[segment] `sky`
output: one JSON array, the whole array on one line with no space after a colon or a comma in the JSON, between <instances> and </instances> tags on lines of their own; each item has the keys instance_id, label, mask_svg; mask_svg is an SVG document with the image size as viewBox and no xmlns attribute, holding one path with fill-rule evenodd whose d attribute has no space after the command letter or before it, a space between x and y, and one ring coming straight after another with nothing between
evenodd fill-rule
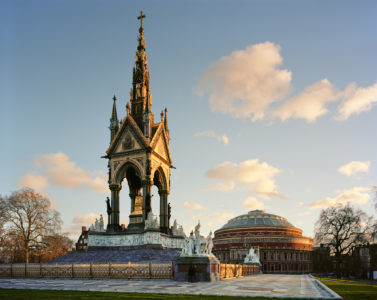
<instances>
[{"instance_id":1,"label":"sky","mask_svg":"<svg viewBox=\"0 0 377 300\"><path fill-rule=\"evenodd\" d=\"M139 23L137 17L142 9L145 14L144 25L153 102L152 109L157 119L161 109L167 107L171 141L170 147L173 163L169 200L172 207L172 216L188 233L200 219L202 235L218 229L230 219L254 209L262 209L285 218L311 238L321 209L348 202L375 217L373 186L377 185L377 143L375 131L377 127L377 1L161 1L35 0L31 1L1 0L0 5L0 129L2 144L0 151L0 195L8 195L24 186L32 187L50 198L54 208L61 213L64 230L77 240L82 225L89 226L101 214L106 215L105 198L111 195L107 187L107 161L102 158L109 144L109 119L111 115L113 94L117 96L118 118L124 118L131 85ZM120 194L120 222L127 224L130 211L128 188L124 187ZM153 212L159 215L157 191L154 187Z\"/></svg>"}]
</instances>

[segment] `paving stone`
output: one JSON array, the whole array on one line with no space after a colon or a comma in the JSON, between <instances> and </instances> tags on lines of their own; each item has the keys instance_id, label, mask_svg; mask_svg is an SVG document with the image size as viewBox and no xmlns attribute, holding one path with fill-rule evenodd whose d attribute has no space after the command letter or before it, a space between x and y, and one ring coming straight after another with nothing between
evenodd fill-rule
<instances>
[{"instance_id":1,"label":"paving stone","mask_svg":"<svg viewBox=\"0 0 377 300\"><path fill-rule=\"evenodd\" d=\"M161 293L178 294L192 294L215 295L242 296L290 297L298 297L320 299L341 299L341 297L320 283L310 275L289 275L267 274L255 275L212 282L199 282L195 283L183 282L177 282L170 280L138 280L116 279L14 279L0 278L0 288L31 289L75 290L80 290L114 292Z\"/></svg>"}]
</instances>

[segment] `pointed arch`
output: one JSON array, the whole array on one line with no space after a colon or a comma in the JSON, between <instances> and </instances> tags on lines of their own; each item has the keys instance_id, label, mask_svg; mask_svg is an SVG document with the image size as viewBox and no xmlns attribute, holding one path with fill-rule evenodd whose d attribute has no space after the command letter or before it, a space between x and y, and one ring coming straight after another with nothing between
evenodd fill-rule
<instances>
[{"instance_id":1,"label":"pointed arch","mask_svg":"<svg viewBox=\"0 0 377 300\"><path fill-rule=\"evenodd\" d=\"M130 175L130 168L135 170L135 174L142 180L144 178L144 174L142 166L136 161L134 160L129 160L122 162L121 165L116 168L114 176L114 182L117 184L121 184L122 180L127 177L127 171L128 171Z\"/></svg>"},{"instance_id":2,"label":"pointed arch","mask_svg":"<svg viewBox=\"0 0 377 300\"><path fill-rule=\"evenodd\" d=\"M166 191L168 187L167 185L167 181L165 173L162 167L160 165L154 172L153 183L158 187L159 191Z\"/></svg>"}]
</instances>

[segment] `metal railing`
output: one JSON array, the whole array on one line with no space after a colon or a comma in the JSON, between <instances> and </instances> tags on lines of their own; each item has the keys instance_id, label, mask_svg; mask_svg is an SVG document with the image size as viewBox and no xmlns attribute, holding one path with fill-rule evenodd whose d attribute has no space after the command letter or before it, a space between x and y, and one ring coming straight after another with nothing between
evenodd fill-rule
<instances>
[{"instance_id":1,"label":"metal railing","mask_svg":"<svg viewBox=\"0 0 377 300\"><path fill-rule=\"evenodd\" d=\"M57 264L53 265L49 264L6 264L0 265L0 277L21 278L110 278L133 279L172 279L174 274L173 271L173 263L158 264L154 263L133 263L129 262L128 264L115 264L111 263L103 264Z\"/></svg>"},{"instance_id":2,"label":"metal railing","mask_svg":"<svg viewBox=\"0 0 377 300\"><path fill-rule=\"evenodd\" d=\"M220 274L221 278L230 278L234 277L245 276L255 274L259 274L260 270L260 267L256 265L252 265L232 264L220 264Z\"/></svg>"},{"instance_id":3,"label":"metal railing","mask_svg":"<svg viewBox=\"0 0 377 300\"><path fill-rule=\"evenodd\" d=\"M0 264L0 277L15 278L108 278L131 279L174 279L174 262L161 264L153 263L130 263L125 264L115 264L111 263L103 264L53 264ZM235 264L220 264L220 278L230 278L258 274L260 270L259 266Z\"/></svg>"}]
</instances>

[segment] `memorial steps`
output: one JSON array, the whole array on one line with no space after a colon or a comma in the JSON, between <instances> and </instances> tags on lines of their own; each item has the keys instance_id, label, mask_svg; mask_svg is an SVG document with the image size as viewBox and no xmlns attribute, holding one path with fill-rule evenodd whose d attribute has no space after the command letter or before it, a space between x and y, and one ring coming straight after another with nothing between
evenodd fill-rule
<instances>
[{"instance_id":1,"label":"memorial steps","mask_svg":"<svg viewBox=\"0 0 377 300\"><path fill-rule=\"evenodd\" d=\"M49 264L70 264L72 263L79 264L96 263L94 264L105 263L126 263L130 262L135 263L143 263L147 262L158 263L169 263L176 260L180 256L180 251L176 250L168 249L131 249L129 250L100 250L78 251L70 252L64 255L49 262Z\"/></svg>"}]
</instances>

